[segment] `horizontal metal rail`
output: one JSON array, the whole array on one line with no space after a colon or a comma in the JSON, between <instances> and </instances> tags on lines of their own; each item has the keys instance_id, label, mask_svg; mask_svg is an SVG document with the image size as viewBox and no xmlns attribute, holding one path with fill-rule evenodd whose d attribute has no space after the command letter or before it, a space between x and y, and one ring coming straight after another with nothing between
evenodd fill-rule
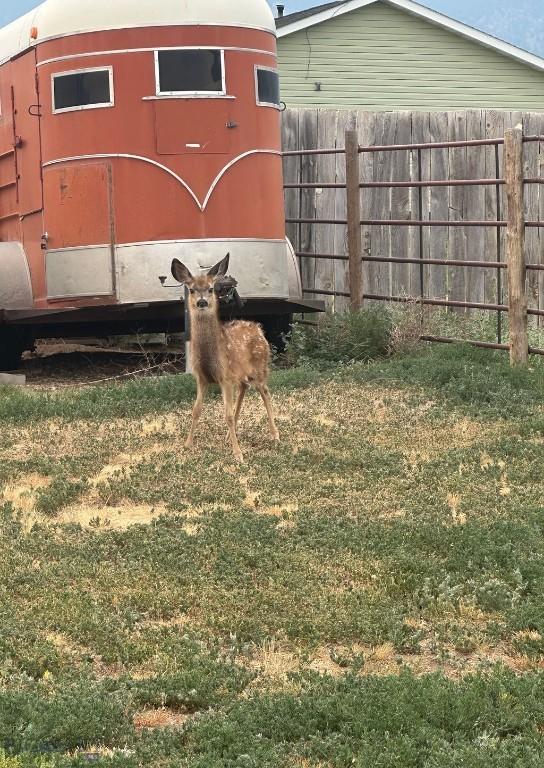
<instances>
[{"instance_id":1,"label":"horizontal metal rail","mask_svg":"<svg viewBox=\"0 0 544 768\"><path fill-rule=\"evenodd\" d=\"M452 344L452 343L467 344L476 347L487 349L506 351L510 351L510 345L472 340L468 340L456 338L430 335L426 336L420 336L420 340L425 341ZM529 354L541 355L544 356L544 349L529 346Z\"/></svg>"},{"instance_id":2,"label":"horizontal metal rail","mask_svg":"<svg viewBox=\"0 0 544 768\"><path fill-rule=\"evenodd\" d=\"M410 264L419 264L441 266L451 266L502 269L507 269L507 265L505 262L471 261L425 258L421 259L412 257L362 256L362 261L370 263L374 262L381 263ZM349 260L349 256L316 253L296 252L296 256L303 258L312 258L328 260ZM544 270L544 265L534 265L534 269L540 269Z\"/></svg>"},{"instance_id":3,"label":"horizontal metal rail","mask_svg":"<svg viewBox=\"0 0 544 768\"><path fill-rule=\"evenodd\" d=\"M505 179L501 178L497 179L444 180L408 181L363 182L359 185L361 189L382 188L421 188L479 186L501 186L505 185ZM346 189L346 183L331 183L309 182L293 183L284 183L284 189ZM544 178L536 177L524 179L524 184L544 184Z\"/></svg>"},{"instance_id":4,"label":"horizontal metal rail","mask_svg":"<svg viewBox=\"0 0 544 768\"><path fill-rule=\"evenodd\" d=\"M334 291L322 289L321 290L315 289L311 289L303 288L303 293L306 293L314 295L333 296L338 296L350 298L350 293L341 291Z\"/></svg>"},{"instance_id":5,"label":"horizontal metal rail","mask_svg":"<svg viewBox=\"0 0 544 768\"><path fill-rule=\"evenodd\" d=\"M285 218L286 223L303 224L331 224L346 225L348 220L344 219L325 219L303 218Z\"/></svg>"},{"instance_id":6,"label":"horizontal metal rail","mask_svg":"<svg viewBox=\"0 0 544 768\"><path fill-rule=\"evenodd\" d=\"M12 188L17 186L17 182L18 181L14 180L13 181L7 182L3 184L0 184L0 191L6 189Z\"/></svg>"},{"instance_id":7,"label":"horizontal metal rail","mask_svg":"<svg viewBox=\"0 0 544 768\"><path fill-rule=\"evenodd\" d=\"M407 303L422 304L432 306L439 306L470 309L477 309L501 312L508 312L508 306L500 304L491 304L453 300L413 297L391 296L372 294L365 294L364 298L369 300L382 301L386 301L396 303Z\"/></svg>"},{"instance_id":8,"label":"horizontal metal rail","mask_svg":"<svg viewBox=\"0 0 544 768\"><path fill-rule=\"evenodd\" d=\"M490 186L505 185L505 179L485 179L451 180L403 181L377 182L366 182L359 184L362 189L370 188L424 188L447 187L484 186Z\"/></svg>"},{"instance_id":9,"label":"horizontal metal rail","mask_svg":"<svg viewBox=\"0 0 544 768\"><path fill-rule=\"evenodd\" d=\"M504 139L479 139L475 140L464 140L441 142L430 142L406 144L363 146L359 148L359 153L372 153L379 152L411 150L456 148L482 146L495 146L504 144Z\"/></svg>"},{"instance_id":10,"label":"horizontal metal rail","mask_svg":"<svg viewBox=\"0 0 544 768\"><path fill-rule=\"evenodd\" d=\"M413 226L418 227L454 227L458 228L467 227L488 227L495 228L500 227L504 228L508 225L506 221L481 220L455 221L443 220L386 219L363 219L359 223L364 226L402 226L409 227ZM285 223L302 224L343 225L347 225L347 219L292 218L287 218ZM524 225L528 228L544 228L544 221L527 221Z\"/></svg>"},{"instance_id":11,"label":"horizontal metal rail","mask_svg":"<svg viewBox=\"0 0 544 768\"><path fill-rule=\"evenodd\" d=\"M425 341L443 343L459 343L468 344L472 346L479 347L487 349L502 350L508 351L510 349L510 345L491 342L487 342L472 340L468 340L444 336L426 335L420 336L420 340Z\"/></svg>"},{"instance_id":12,"label":"horizontal metal rail","mask_svg":"<svg viewBox=\"0 0 544 768\"><path fill-rule=\"evenodd\" d=\"M408 297L387 295L369 294L363 294L363 299L375 301L382 301L396 303L406 303L459 308L468 309L476 309L495 312L508 313L508 306L500 304L492 304L440 299L435 299L416 297ZM350 297L350 294L346 292L312 289L308 289L304 288L302 292L317 295ZM533 316L544 317L544 310L536 309L528 309L527 313Z\"/></svg>"},{"instance_id":13,"label":"horizontal metal rail","mask_svg":"<svg viewBox=\"0 0 544 768\"><path fill-rule=\"evenodd\" d=\"M345 149L335 149L330 148L328 149L319 149L297 150L291 150L282 152L282 156L285 157L309 156L318 155L345 154Z\"/></svg>"},{"instance_id":14,"label":"horizontal metal rail","mask_svg":"<svg viewBox=\"0 0 544 768\"><path fill-rule=\"evenodd\" d=\"M346 189L346 183L325 183L309 182L307 183L284 183L284 189Z\"/></svg>"},{"instance_id":15,"label":"horizontal metal rail","mask_svg":"<svg viewBox=\"0 0 544 768\"><path fill-rule=\"evenodd\" d=\"M398 220L390 219L365 219L360 221L360 224L366 226L390 226L443 227L507 227L507 221L494 221L490 220L474 221L450 221L402 219ZM287 218L285 223L302 224L319 224L346 225L348 220L344 219L293 218ZM527 222L526 226L540 226L544 227L544 222Z\"/></svg>"},{"instance_id":16,"label":"horizontal metal rail","mask_svg":"<svg viewBox=\"0 0 544 768\"><path fill-rule=\"evenodd\" d=\"M407 144L385 145L359 146L359 153L369 153L393 151L411 150L456 148L482 146L499 146L504 144L504 138L490 139L463 140L442 142L427 142ZM340 148L324 148L322 149L288 150L281 153L283 157L290 157L320 155L344 154L346 149ZM544 142L544 136L523 136L524 143L533 142Z\"/></svg>"},{"instance_id":17,"label":"horizontal metal rail","mask_svg":"<svg viewBox=\"0 0 544 768\"><path fill-rule=\"evenodd\" d=\"M507 269L507 264L504 262L494 262L467 260L467 261L452 259L439 259L425 258L421 259L417 258L393 257L369 256L362 256L362 262L370 262L406 264L417 264L443 266L481 268Z\"/></svg>"},{"instance_id":18,"label":"horizontal metal rail","mask_svg":"<svg viewBox=\"0 0 544 768\"><path fill-rule=\"evenodd\" d=\"M15 212L8 214L4 214L0 216L0 221L9 220L15 218L19 218L20 215L19 212Z\"/></svg>"},{"instance_id":19,"label":"horizontal metal rail","mask_svg":"<svg viewBox=\"0 0 544 768\"><path fill-rule=\"evenodd\" d=\"M312 258L320 260L343 261L350 261L348 256L329 254L316 253L296 252L295 255L300 258Z\"/></svg>"},{"instance_id":20,"label":"horizontal metal rail","mask_svg":"<svg viewBox=\"0 0 544 768\"><path fill-rule=\"evenodd\" d=\"M372 226L394 226L441 227L507 227L507 221L477 220L460 221L454 220L424 220L402 219L390 219L380 220L369 219L365 220L361 220L361 225Z\"/></svg>"},{"instance_id":21,"label":"horizontal metal rail","mask_svg":"<svg viewBox=\"0 0 544 768\"><path fill-rule=\"evenodd\" d=\"M407 144L385 145L359 146L359 153L368 153L407 150L436 149L455 148L481 146L498 146L504 144L504 138L499 138L495 139L486 139L464 140L441 142L428 142ZM344 148L324 148L322 149L288 150L281 154L285 157L289 157L319 155L342 154L346 152ZM526 137L526 141L536 141L541 140L539 137Z\"/></svg>"},{"instance_id":22,"label":"horizontal metal rail","mask_svg":"<svg viewBox=\"0 0 544 768\"><path fill-rule=\"evenodd\" d=\"M473 268L478 268L507 269L507 262L487 261L482 261L446 259L424 259L405 257L363 256L361 260L364 262L370 262L404 264L419 264L435 266L453 266ZM344 255L302 252L296 252L296 256L300 258L309 258L321 260L344 261L348 261L349 257ZM544 271L544 264L526 264L526 269L536 271Z\"/></svg>"},{"instance_id":23,"label":"horizontal metal rail","mask_svg":"<svg viewBox=\"0 0 544 768\"><path fill-rule=\"evenodd\" d=\"M421 304L433 306L440 306L460 308L478 309L503 312L508 312L508 308L506 305L492 304L486 304L458 301L451 300L431 299L416 297L406 297L371 294L363 294L363 298L367 300L392 302L395 303L404 303ZM303 292L318 295L325 295L349 297L350 294L345 292L320 290L314 289L303 289Z\"/></svg>"},{"instance_id":24,"label":"horizontal metal rail","mask_svg":"<svg viewBox=\"0 0 544 768\"><path fill-rule=\"evenodd\" d=\"M14 148L10 149L10 150L0 153L0 160L11 156L15 154L15 150Z\"/></svg>"}]
</instances>

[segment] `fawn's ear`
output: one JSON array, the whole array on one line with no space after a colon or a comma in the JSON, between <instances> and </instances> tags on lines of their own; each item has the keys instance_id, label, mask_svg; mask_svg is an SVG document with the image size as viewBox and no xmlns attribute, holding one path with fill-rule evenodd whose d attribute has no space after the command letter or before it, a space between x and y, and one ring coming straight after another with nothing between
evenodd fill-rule
<instances>
[{"instance_id":1,"label":"fawn's ear","mask_svg":"<svg viewBox=\"0 0 544 768\"><path fill-rule=\"evenodd\" d=\"M172 262L171 269L172 275L177 282L184 284L189 282L194 278L186 266L177 259L175 257Z\"/></svg>"},{"instance_id":2,"label":"fawn's ear","mask_svg":"<svg viewBox=\"0 0 544 768\"><path fill-rule=\"evenodd\" d=\"M223 259L211 268L208 272L208 276L217 277L222 277L226 275L229 266L230 254L229 252Z\"/></svg>"}]
</instances>

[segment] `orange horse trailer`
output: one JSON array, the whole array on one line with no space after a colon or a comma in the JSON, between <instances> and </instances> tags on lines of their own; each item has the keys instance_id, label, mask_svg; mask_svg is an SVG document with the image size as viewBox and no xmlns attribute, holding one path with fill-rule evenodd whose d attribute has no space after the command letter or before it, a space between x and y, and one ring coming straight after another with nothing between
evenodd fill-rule
<instances>
[{"instance_id":1,"label":"orange horse trailer","mask_svg":"<svg viewBox=\"0 0 544 768\"><path fill-rule=\"evenodd\" d=\"M169 275L172 257L180 258L195 273L207 269L230 251L232 274L237 280L246 315L259 318L271 335L284 329L292 312L317 310L319 304L303 300L297 261L285 233L280 128L280 103L274 19L266 0L49 0L0 31L0 369L12 369L36 338L179 330L183 321L179 286L163 285L158 276Z\"/></svg>"}]
</instances>

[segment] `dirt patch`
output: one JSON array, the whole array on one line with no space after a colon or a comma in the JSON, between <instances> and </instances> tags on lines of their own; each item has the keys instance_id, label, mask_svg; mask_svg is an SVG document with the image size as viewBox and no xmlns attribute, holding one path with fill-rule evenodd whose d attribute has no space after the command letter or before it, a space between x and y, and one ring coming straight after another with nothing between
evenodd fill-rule
<instances>
[{"instance_id":1,"label":"dirt patch","mask_svg":"<svg viewBox=\"0 0 544 768\"><path fill-rule=\"evenodd\" d=\"M161 708L159 709L153 709L143 710L135 714L133 720L136 731L139 732L149 729L182 728L189 718L188 714L171 710L167 708Z\"/></svg>"}]
</instances>

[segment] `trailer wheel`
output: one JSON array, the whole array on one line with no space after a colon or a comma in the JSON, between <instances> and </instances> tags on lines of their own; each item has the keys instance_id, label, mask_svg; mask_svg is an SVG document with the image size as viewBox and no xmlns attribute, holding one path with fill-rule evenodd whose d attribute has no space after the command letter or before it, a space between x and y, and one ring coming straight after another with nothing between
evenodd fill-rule
<instances>
[{"instance_id":1,"label":"trailer wheel","mask_svg":"<svg viewBox=\"0 0 544 768\"><path fill-rule=\"evenodd\" d=\"M12 328L5 328L0 327L0 371L12 371L20 368L22 355L29 345L27 340L23 334Z\"/></svg>"},{"instance_id":2,"label":"trailer wheel","mask_svg":"<svg viewBox=\"0 0 544 768\"><path fill-rule=\"evenodd\" d=\"M292 325L292 314L287 314L283 315L271 315L257 319L261 324L268 342L280 353L284 352L286 347L286 343L290 334Z\"/></svg>"}]
</instances>

